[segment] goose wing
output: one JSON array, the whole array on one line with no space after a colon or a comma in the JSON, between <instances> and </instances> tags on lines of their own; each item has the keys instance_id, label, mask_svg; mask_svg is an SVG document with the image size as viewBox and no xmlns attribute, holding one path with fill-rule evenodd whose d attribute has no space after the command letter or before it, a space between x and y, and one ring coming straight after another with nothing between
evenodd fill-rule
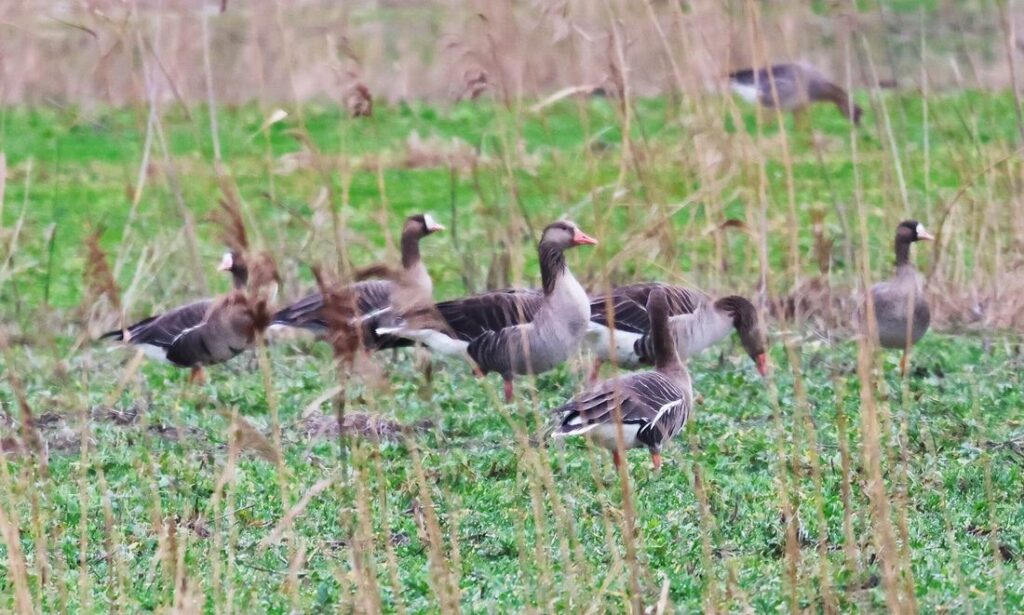
<instances>
[{"instance_id":1,"label":"goose wing","mask_svg":"<svg viewBox=\"0 0 1024 615\"><path fill-rule=\"evenodd\" d=\"M271 325L282 325L306 329L317 332L326 331L327 325L322 312L324 304L323 296L318 292L306 296L275 313L272 318Z\"/></svg>"},{"instance_id":2,"label":"goose wing","mask_svg":"<svg viewBox=\"0 0 1024 615\"><path fill-rule=\"evenodd\" d=\"M680 430L689 417L692 407L691 397L683 388L659 372L646 372L639 374L633 374L605 381L593 389L578 396L554 412L562 416L557 433L567 435L584 433L600 425L614 424L615 408L620 407L623 424L638 426L637 439L650 448L657 449Z\"/></svg>"},{"instance_id":3,"label":"goose wing","mask_svg":"<svg viewBox=\"0 0 1024 615\"><path fill-rule=\"evenodd\" d=\"M617 330L646 335L650 328L648 315L645 307L652 289L660 288L665 291L670 316L693 313L701 305L709 301L711 297L700 291L684 287L651 282L643 282L618 287L612 292L609 305L609 297L595 297L591 303L591 321L607 327L611 318L609 312L613 310L615 326Z\"/></svg>"},{"instance_id":4,"label":"goose wing","mask_svg":"<svg viewBox=\"0 0 1024 615\"><path fill-rule=\"evenodd\" d=\"M213 300L201 300L174 309L159 315L152 316L131 325L125 331L117 330L106 333L101 337L111 337L135 345L148 345L166 349L170 347L176 338L183 332L202 323L213 304Z\"/></svg>"},{"instance_id":5,"label":"goose wing","mask_svg":"<svg viewBox=\"0 0 1024 615\"><path fill-rule=\"evenodd\" d=\"M543 303L543 295L540 291L530 290L507 289L483 293L459 299L441 302L436 304L437 311L457 338L466 341L472 341L487 333L492 333L510 327L531 322Z\"/></svg>"},{"instance_id":6,"label":"goose wing","mask_svg":"<svg viewBox=\"0 0 1024 615\"><path fill-rule=\"evenodd\" d=\"M645 307L626 296L614 294L610 297L599 297L591 300L591 322L607 327L611 327L613 322L616 330L640 334L645 333L649 328L649 318Z\"/></svg>"}]
</instances>

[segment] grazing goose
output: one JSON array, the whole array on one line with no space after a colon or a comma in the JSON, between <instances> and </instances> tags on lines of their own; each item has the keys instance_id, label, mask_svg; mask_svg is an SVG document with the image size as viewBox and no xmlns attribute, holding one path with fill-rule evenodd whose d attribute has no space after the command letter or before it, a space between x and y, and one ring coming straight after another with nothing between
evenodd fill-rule
<instances>
[{"instance_id":1,"label":"grazing goose","mask_svg":"<svg viewBox=\"0 0 1024 615\"><path fill-rule=\"evenodd\" d=\"M437 311L444 322L432 327L418 327L411 323L378 329L377 333L399 336L422 344L436 352L471 360L483 374L497 371L504 380L505 401L510 402L513 394L512 383L514 375L538 374L552 369L566 360L577 350L583 338L590 315L589 300L585 291L569 270L565 261L564 251L575 246L597 244L596 240L584 233L572 222L558 220L544 229L538 248L544 294L533 291L496 291L437 305Z\"/></svg>"},{"instance_id":2,"label":"grazing goose","mask_svg":"<svg viewBox=\"0 0 1024 615\"><path fill-rule=\"evenodd\" d=\"M816 68L806 63L785 63L773 65L766 69L742 69L729 74L731 89L750 103L758 103L767 108L776 108L776 100L780 109L802 115L809 105L818 102L830 102L836 105L845 117L858 126L863 110L853 103L847 92L841 87L830 81Z\"/></svg>"},{"instance_id":3,"label":"grazing goose","mask_svg":"<svg viewBox=\"0 0 1024 615\"><path fill-rule=\"evenodd\" d=\"M697 354L726 338L732 330L736 331L745 350L754 361L761 376L767 375L767 361L756 310L751 301L739 296L730 296L715 300L702 292L687 288L656 283L639 283L615 288L609 297L596 297L591 304L591 321L588 327L587 343L596 357L591 376L592 381L596 380L601 364L614 359L618 366L632 369L653 363L653 341L649 327L650 320L645 306L653 290L660 289L665 293L670 318L669 327L673 334L676 346L684 359ZM612 339L611 323L614 318L614 343Z\"/></svg>"},{"instance_id":4,"label":"grazing goose","mask_svg":"<svg viewBox=\"0 0 1024 615\"><path fill-rule=\"evenodd\" d=\"M114 338L126 344L138 347L149 357L181 367L191 367L190 383L204 381L203 366L226 362L251 346L257 332L266 328L269 318L265 300L250 298L245 291L250 275L249 267L238 252L228 252L218 269L232 273L234 290L220 298L197 301L140 321L122 330L116 330L105 333L100 338Z\"/></svg>"},{"instance_id":5,"label":"grazing goose","mask_svg":"<svg viewBox=\"0 0 1024 615\"><path fill-rule=\"evenodd\" d=\"M669 305L666 289L658 285L650 293L644 309L648 315L653 347L654 371L623 375L600 383L555 411L561 418L555 437L586 434L612 453L616 467L621 466L622 460L617 444L616 407L620 412L625 450L646 446L650 451L655 471L661 467L661 447L680 431L690 416L693 406L693 393L689 372L677 353L675 338L669 327Z\"/></svg>"},{"instance_id":6,"label":"grazing goose","mask_svg":"<svg viewBox=\"0 0 1024 615\"><path fill-rule=\"evenodd\" d=\"M909 350L928 330L930 322L930 310L923 293L923 278L910 260L910 245L919 240L934 240L933 236L918 221L908 220L900 223L897 227L895 241L895 273L891 278L872 286L871 295L878 332L878 342L882 347L904 349L900 364L901 374L906 374ZM913 321L908 323L908 314Z\"/></svg>"},{"instance_id":7,"label":"grazing goose","mask_svg":"<svg viewBox=\"0 0 1024 615\"><path fill-rule=\"evenodd\" d=\"M385 314L390 314L393 305L413 306L419 303L429 303L432 299L432 281L420 255L419 243L422 238L445 229L428 214L412 215L405 222L401 238L401 270L386 279L367 280L356 282L349 287L356 295L356 308L363 321L363 345L371 350L411 345L409 341L376 334L376 330ZM327 333L327 325L323 311L324 303L322 294L318 292L307 296L277 312L273 317L271 327L287 326L305 329L321 337Z\"/></svg>"}]
</instances>

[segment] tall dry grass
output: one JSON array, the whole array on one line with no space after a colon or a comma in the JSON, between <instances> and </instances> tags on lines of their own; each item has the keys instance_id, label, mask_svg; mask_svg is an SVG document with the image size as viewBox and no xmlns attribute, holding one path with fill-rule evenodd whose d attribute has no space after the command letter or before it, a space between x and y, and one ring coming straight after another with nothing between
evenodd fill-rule
<instances>
[{"instance_id":1,"label":"tall dry grass","mask_svg":"<svg viewBox=\"0 0 1024 615\"><path fill-rule=\"evenodd\" d=\"M617 40L624 42L622 59L632 69L631 86L638 96L718 89L723 72L762 58L801 57L839 72L845 58L834 40L853 30L867 39L879 64L888 68L878 79L903 86L934 90L958 86L1005 87L1012 83L1015 38L1024 10L1011 4L1001 12L989 11L985 3L946 3L937 11L898 13L882 3L874 10L858 11L841 2L826 13L801 4L767 4L757 10L764 43L750 39L748 10L758 4L742 0L678 3L649 1L641 8L620 1L554 0L533 3L370 0L340 3L324 0L271 1L258 4L204 0L71 0L59 3L33 0L0 6L0 54L7 58L0 68L0 101L5 103L130 104L144 101L236 104L255 99L267 104L322 99L342 102L361 86L384 101L416 99L459 100L488 93L507 105L578 85L614 87ZM946 46L954 36L959 66L950 71L948 46L931 52L917 44L928 32ZM866 67L856 66L852 78L858 86L876 82ZM993 54L992 40L1006 41L1008 52ZM210 117L217 160L216 115ZM152 62L151 76L139 69Z\"/></svg>"},{"instance_id":2,"label":"tall dry grass","mask_svg":"<svg viewBox=\"0 0 1024 615\"><path fill-rule=\"evenodd\" d=\"M619 254L602 253L579 272L596 289L624 279L631 261L676 262L681 247L665 222L681 209L703 204L710 232L691 223L682 236L713 245L717 261L689 278L665 265L665 281L694 281L717 291L744 280L767 311L778 295L799 287L812 261L801 245L789 136L767 136L771 113L760 113L754 135L724 131L718 78L729 66L795 55L827 65L849 86L918 80L926 91L961 84L962 73L938 70L924 43L930 22L910 42L920 41L919 70L903 73L897 41L877 45L889 14L843 12L820 16L803 7L782 9L753 2L654 3L639 9L626 2L566 2L524 7L508 3L445 4L277 2L267 11L228 1L226 12L169 2L4 5L0 19L11 32L0 40L7 61L0 66L1 100L7 103L58 101L80 104L138 104L147 107L146 138L130 200L133 213L147 189L150 157L160 156L183 231L184 258L197 291L205 288L193 215L181 194L182 174L169 152L162 118L164 106L261 100L269 119L272 105L284 100L300 118L304 103L319 96L338 101L359 82L385 102L420 96L447 101L485 91L514 112L499 134L503 146L495 184L482 180L477 161L451 166L452 182L472 182L479 205L471 212L452 202L453 220L487 220L482 230L451 225L453 247L486 237L493 247L486 273L467 257L461 276L468 286L526 285L525 264L541 221L529 218L517 179L524 102L567 86L595 85L615 94L621 133L617 177L570 213L596 221L596 235L635 235ZM180 519L165 508L152 458L138 461L138 476L149 492L150 531L159 543L149 578L174 613L202 610L204 587L212 590L214 612L236 612L233 568L243 564L236 512L239 458L257 451L276 464L280 518L261 538L259 549L275 549L288 568L280 588L298 609L301 580L313 545L293 531L313 501L334 496L348 549L335 570L346 603L361 612L379 612L387 585L397 611L404 612L399 564L390 537L396 514L384 475L379 439L351 437L344 428L352 391L370 378L351 366L355 348L345 331L334 331L339 364L330 387L342 452L326 478L311 485L294 485L284 459L273 368L261 340L257 352L271 421L269 438L232 408L222 408L228 444L207 508L214 547L212 587L195 578L184 555L199 518ZM670 579L657 577L644 561L644 534L637 526L634 498L642 497L625 470L610 485L595 471L610 562L601 572L584 555L572 510L551 469L563 463L562 451L536 445L537 397L510 413L487 382L487 395L506 418L519 456L515 476L529 503L518 515L516 550L524 571L521 601L533 610L670 610ZM862 337L857 356L858 405L838 410L844 568L856 580L869 576L868 549L877 554L886 605L892 612L916 612L907 491L906 405L893 416L875 348ZM774 309L794 385L793 406L783 403L774 377L767 382L775 448L774 471L787 608L839 611L839 591L828 563L821 443L800 373L803 318ZM927 215L942 234L934 253L930 283L997 298L1005 276L1024 256L1012 237L1022 223L1002 209L997 184L1016 181L1020 165L1011 151L993 159L986 151L982 159L963 160L972 209L959 205L960 194ZM60 538L45 510L33 501L31 524L16 515L22 497L47 489L46 455L13 360L7 356L8 380L18 399L18 437L0 445L23 446L33 460L13 476L6 456L0 463L0 528L7 550L6 566L14 591L9 607L26 614L69 601L59 574L64 563L46 547ZM430 589L438 612L456 612L464 607L458 496L429 473L431 450L407 436L417 537L427 554ZM884 203L868 202L858 139L851 128L849 141L857 191L841 212L854 273L843 276L816 262L826 284L861 294L878 274L869 259L868 210L879 204L893 220L914 209L902 174L903 156L885 99L872 88L874 116L893 172L882 177ZM305 239L334 280L351 280L355 258L345 217L355 160L331 160L298 132L321 190L313 208L328 224L312 227ZM750 599L737 584L737 563L718 554L720 536L711 501L717 486L702 464L699 417L689 432L689 470L698 507L704 611L750 610ZM105 495L100 505L113 573L104 579L90 577L87 515L79 529L79 606L88 610L96 583L107 583L110 608L131 612L120 531ZM632 130L637 97L662 93L676 100L666 121L685 122L696 134L692 148L669 151ZM113 276L129 265L124 251L111 269L97 247L88 256L96 289L87 302L128 310L133 286L117 301ZM80 507L89 511L89 480L106 481L90 445L88 404L66 387L80 414ZM698 187L684 203L671 203L649 169L671 165ZM983 66L966 54L970 84L1002 85L1008 73L999 61ZM217 144L214 169L206 172L247 217ZM783 160L787 187L784 203L772 201L767 159ZM818 566L807 566L801 515L817 519ZM723 220L735 179L747 205L744 220ZM382 164L375 165L384 228L394 227ZM369 389L362 399L370 413L384 408L388 392ZM132 362L117 386L143 398ZM964 245L987 245L974 269L965 264ZM850 378L833 371L836 404L842 405ZM37 552L33 571L21 549L26 526ZM21 228L3 229L8 258L17 247ZM855 517L868 516L870 545L855 534ZM781 245L786 268L772 272L769 254ZM612 227L612 210L627 209L628 227ZM957 22L958 8L947 8L939 25ZM987 504L995 500L986 464ZM590 126L587 105L579 103L581 121ZM216 113L208 128L218 144ZM841 44L826 45L823 38L834 33ZM852 437L848 421L859 424L859 438ZM122 236L133 237L132 214ZM500 207L499 191L515 206ZM993 26L980 18L979 33ZM1 330L0 349L10 352ZM858 469L867 482L859 491Z\"/></svg>"}]
</instances>

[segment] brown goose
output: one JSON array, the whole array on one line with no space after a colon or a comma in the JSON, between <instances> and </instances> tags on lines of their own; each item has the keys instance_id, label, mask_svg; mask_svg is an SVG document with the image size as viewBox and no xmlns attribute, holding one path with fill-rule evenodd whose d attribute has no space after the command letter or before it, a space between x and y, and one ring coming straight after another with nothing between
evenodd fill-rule
<instances>
[{"instance_id":1,"label":"brown goose","mask_svg":"<svg viewBox=\"0 0 1024 615\"><path fill-rule=\"evenodd\" d=\"M665 294L670 316L669 325L682 358L688 358L723 340L734 329L737 333L741 343L763 377L767 372L767 359L755 307L749 300L739 296L730 296L715 300L698 290L656 283L638 283L615 288L609 296L594 298L591 303L591 321L588 327L587 343L596 357L590 379L596 380L601 364L614 359L618 366L632 369L653 363L654 351L649 318L645 306L653 289L661 289ZM614 342L610 325L614 320Z\"/></svg>"},{"instance_id":2,"label":"brown goose","mask_svg":"<svg viewBox=\"0 0 1024 615\"><path fill-rule=\"evenodd\" d=\"M584 233L572 222L558 220L545 228L538 246L544 294L533 291L496 291L437 305L437 311L448 326L419 328L409 323L378 329L378 333L398 336L423 344L433 351L470 360L478 367L481 373L497 372L502 375L506 402L512 400L512 382L514 375L537 374L552 369L566 360L579 348L590 315L588 295L566 266L564 251L575 246L597 244L596 240Z\"/></svg>"},{"instance_id":3,"label":"brown goose","mask_svg":"<svg viewBox=\"0 0 1024 615\"><path fill-rule=\"evenodd\" d=\"M423 302L429 303L432 299L432 281L420 255L419 243L422 238L445 229L430 214L418 214L405 219L401 240L401 270L394 275L394 279L367 280L354 283L350 287L356 294L356 307L360 317L364 319L363 334L363 345L370 350L410 345L409 341L377 334L376 330L390 312L393 305L411 306ZM301 328L322 336L328 331L323 312L324 301L321 293L313 293L286 307L274 314L271 327L285 326Z\"/></svg>"},{"instance_id":4,"label":"brown goose","mask_svg":"<svg viewBox=\"0 0 1024 615\"><path fill-rule=\"evenodd\" d=\"M767 108L776 108L776 100L780 109L800 114L810 105L819 102L830 102L836 105L845 117L855 124L859 125L862 112L843 88L828 80L821 71L809 64L803 62L778 64L766 68L756 69L749 68L730 73L729 77L732 90L750 103L758 103Z\"/></svg>"},{"instance_id":5,"label":"brown goose","mask_svg":"<svg viewBox=\"0 0 1024 615\"><path fill-rule=\"evenodd\" d=\"M896 262L894 275L888 280L872 285L871 294L878 331L878 342L882 347L904 349L900 364L901 373L906 374L909 350L928 330L930 322L930 310L923 293L923 278L910 260L910 245L919 240L934 240L933 236L918 221L906 220L897 225L895 241Z\"/></svg>"},{"instance_id":6,"label":"brown goose","mask_svg":"<svg viewBox=\"0 0 1024 615\"><path fill-rule=\"evenodd\" d=\"M660 469L662 446L680 431L690 416L693 406L693 393L689 372L677 353L675 339L669 327L669 304L665 288L658 286L651 291L645 307L648 316L654 352L654 371L624 375L598 384L555 411L561 418L555 437L586 434L612 453L616 468L622 463L616 435L616 406L620 410L625 450L647 446L651 454L654 470Z\"/></svg>"},{"instance_id":7,"label":"brown goose","mask_svg":"<svg viewBox=\"0 0 1024 615\"><path fill-rule=\"evenodd\" d=\"M232 273L234 287L233 291L217 299L197 301L135 323L125 329L107 332L100 338L114 338L126 344L138 347L148 356L181 367L191 367L190 382L200 382L204 379L203 366L226 362L251 346L257 332L267 327L270 319L265 300L251 298L244 292L251 272L239 253L227 253L218 269Z\"/></svg>"}]
</instances>

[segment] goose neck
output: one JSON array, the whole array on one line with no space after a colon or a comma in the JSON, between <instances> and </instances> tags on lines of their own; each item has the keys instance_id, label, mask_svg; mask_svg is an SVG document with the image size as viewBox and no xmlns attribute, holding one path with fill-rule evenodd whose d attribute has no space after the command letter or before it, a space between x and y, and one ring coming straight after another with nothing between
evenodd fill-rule
<instances>
[{"instance_id":1,"label":"goose neck","mask_svg":"<svg viewBox=\"0 0 1024 615\"><path fill-rule=\"evenodd\" d=\"M421 258L419 244L420 239L418 235L412 232L407 231L402 234L401 243L402 266L406 269L410 269L421 262Z\"/></svg>"},{"instance_id":2,"label":"goose neck","mask_svg":"<svg viewBox=\"0 0 1024 615\"><path fill-rule=\"evenodd\" d=\"M538 249L542 281L544 294L549 296L554 292L556 285L566 271L567 267L563 248L549 244L541 243Z\"/></svg>"}]
</instances>

